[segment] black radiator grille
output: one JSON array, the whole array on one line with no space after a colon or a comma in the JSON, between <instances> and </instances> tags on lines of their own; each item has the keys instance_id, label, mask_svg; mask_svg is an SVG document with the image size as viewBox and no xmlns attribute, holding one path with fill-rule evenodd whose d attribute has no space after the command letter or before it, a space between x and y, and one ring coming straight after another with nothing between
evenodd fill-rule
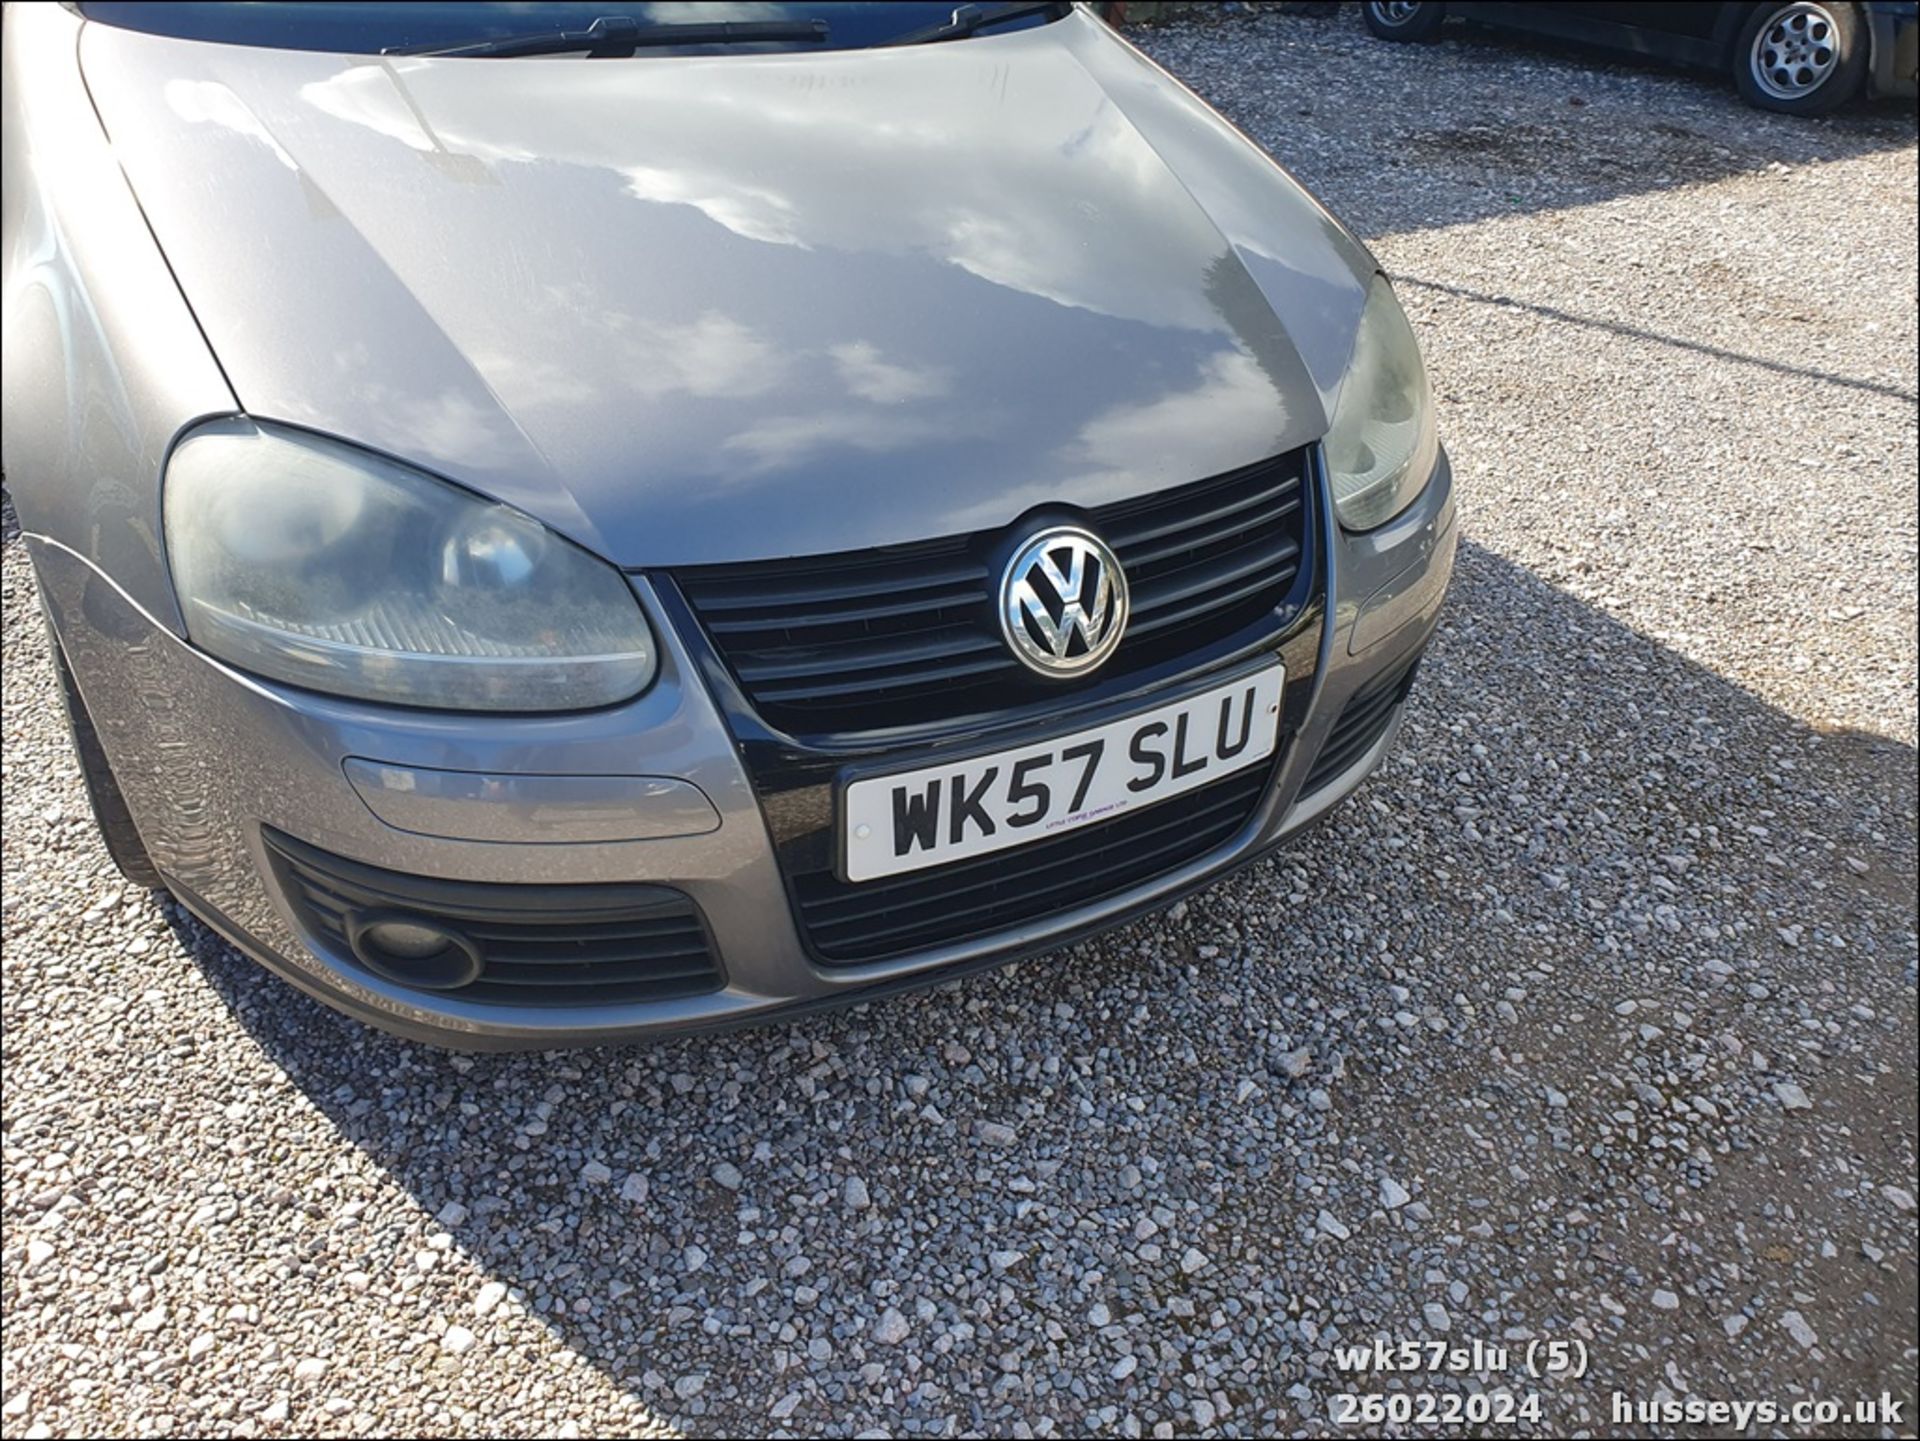
<instances>
[{"instance_id":1,"label":"black radiator grille","mask_svg":"<svg viewBox=\"0 0 1920 1441\"><path fill-rule=\"evenodd\" d=\"M1014 660L998 629L990 558L1004 531L797 560L682 570L673 577L748 700L766 724L794 735L849 734L921 726L1059 697L1062 685L1035 677ZM1305 452L1296 452L1190 485L1091 510L1091 527L1113 547L1128 577L1133 610L1124 641L1098 674L1102 679L1127 675L1257 625L1275 631L1303 601L1296 591L1308 539Z\"/></svg>"},{"instance_id":2,"label":"black radiator grille","mask_svg":"<svg viewBox=\"0 0 1920 1441\"><path fill-rule=\"evenodd\" d=\"M399 911L441 922L477 941L485 959L478 980L436 995L502 1005L593 1006L660 1000L714 991L723 981L697 906L679 890L644 884L576 884L542 885L447 882L393 872L338 857L270 830L265 837L289 900L316 938L344 959L352 954L345 932L346 916L357 911Z\"/></svg>"},{"instance_id":3,"label":"black radiator grille","mask_svg":"<svg viewBox=\"0 0 1920 1441\"><path fill-rule=\"evenodd\" d=\"M1162 876L1225 845L1253 817L1273 770L1271 761L1120 818L1006 851L861 884L844 883L831 869L791 875L802 925L815 955L827 963L860 963L971 939L1091 903Z\"/></svg>"}]
</instances>

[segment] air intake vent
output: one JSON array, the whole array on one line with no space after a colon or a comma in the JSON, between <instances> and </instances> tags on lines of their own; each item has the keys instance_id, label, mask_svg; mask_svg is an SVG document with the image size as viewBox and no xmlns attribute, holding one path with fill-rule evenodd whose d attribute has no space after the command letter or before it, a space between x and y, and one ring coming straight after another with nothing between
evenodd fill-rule
<instances>
[{"instance_id":1,"label":"air intake vent","mask_svg":"<svg viewBox=\"0 0 1920 1441\"><path fill-rule=\"evenodd\" d=\"M1383 676L1371 682L1350 698L1327 736L1299 794L1303 797L1330 783L1374 746L1387 731L1396 711L1409 695L1420 660L1418 653Z\"/></svg>"},{"instance_id":2,"label":"air intake vent","mask_svg":"<svg viewBox=\"0 0 1920 1441\"><path fill-rule=\"evenodd\" d=\"M349 861L269 829L263 834L286 896L314 938L339 958L356 957L356 932L364 951L366 918L375 916L388 924L452 932L470 941L479 954L477 976L456 988L430 985L438 993L473 1001L526 1006L596 1006L668 999L718 990L723 978L696 905L680 891L653 885L535 885L452 882L411 876ZM376 961L372 969L397 980L401 964Z\"/></svg>"}]
</instances>

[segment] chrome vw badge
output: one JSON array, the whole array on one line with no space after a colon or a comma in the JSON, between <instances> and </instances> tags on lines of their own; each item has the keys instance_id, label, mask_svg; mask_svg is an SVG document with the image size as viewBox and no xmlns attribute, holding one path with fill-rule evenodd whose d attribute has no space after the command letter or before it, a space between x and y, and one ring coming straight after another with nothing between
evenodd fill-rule
<instances>
[{"instance_id":1,"label":"chrome vw badge","mask_svg":"<svg viewBox=\"0 0 1920 1441\"><path fill-rule=\"evenodd\" d=\"M1017 550L1001 578L999 611L1003 633L1014 655L1030 669L1052 678L1085 674L1101 665L1120 643L1128 619L1129 599L1126 578L1112 550L1096 536L1077 527L1052 527L1033 536Z\"/></svg>"}]
</instances>

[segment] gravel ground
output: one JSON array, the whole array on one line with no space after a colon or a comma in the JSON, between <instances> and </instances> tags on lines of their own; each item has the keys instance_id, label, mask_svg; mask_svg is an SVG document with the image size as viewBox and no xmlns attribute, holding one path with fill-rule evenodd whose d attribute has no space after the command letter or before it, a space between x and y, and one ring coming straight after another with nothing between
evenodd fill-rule
<instances>
[{"instance_id":1,"label":"gravel ground","mask_svg":"<svg viewBox=\"0 0 1920 1441\"><path fill-rule=\"evenodd\" d=\"M1757 116L1714 82L1471 38L1415 50L1369 42L1351 14L1188 24L1148 36L1150 49L1282 157L1378 247L1424 333L1467 511L1457 586L1394 760L1313 844L1075 951L907 999L782 1027L612 1052L466 1059L396 1043L322 1011L108 869L67 754L22 547L5 545L5 1433L60 1434L1240 1434L1331 1431L1332 1396L1386 1385L1339 1370L1332 1348L1381 1336L1512 1344L1509 1370L1415 1383L1436 1394L1503 1386L1542 1402L1537 1432L1617 1431L1609 1398L1893 1398L1916 1404L1915 148L1912 118L1883 108L1816 124ZM1531 1382L1519 1356L1531 1339L1585 1342L1585 1379Z\"/></svg>"}]
</instances>

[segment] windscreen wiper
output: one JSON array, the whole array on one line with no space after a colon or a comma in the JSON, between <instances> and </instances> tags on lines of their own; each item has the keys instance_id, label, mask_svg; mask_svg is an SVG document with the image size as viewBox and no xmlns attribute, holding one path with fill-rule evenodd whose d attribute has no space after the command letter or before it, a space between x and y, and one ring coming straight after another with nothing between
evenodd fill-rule
<instances>
[{"instance_id":1,"label":"windscreen wiper","mask_svg":"<svg viewBox=\"0 0 1920 1441\"><path fill-rule=\"evenodd\" d=\"M793 21L664 23L643 25L630 16L615 15L598 18L585 30L565 30L498 37L460 44L389 47L381 52L387 55L450 57L506 57L583 52L598 56L626 56L639 47L774 42L825 42L829 32L825 20Z\"/></svg>"},{"instance_id":2,"label":"windscreen wiper","mask_svg":"<svg viewBox=\"0 0 1920 1441\"><path fill-rule=\"evenodd\" d=\"M935 42L967 37L984 27L1044 12L1057 12L1063 8L1056 0L1051 3L1012 3L989 6L962 4L953 11L950 19L938 25L922 28L883 42L884 46L907 45Z\"/></svg>"}]
</instances>

